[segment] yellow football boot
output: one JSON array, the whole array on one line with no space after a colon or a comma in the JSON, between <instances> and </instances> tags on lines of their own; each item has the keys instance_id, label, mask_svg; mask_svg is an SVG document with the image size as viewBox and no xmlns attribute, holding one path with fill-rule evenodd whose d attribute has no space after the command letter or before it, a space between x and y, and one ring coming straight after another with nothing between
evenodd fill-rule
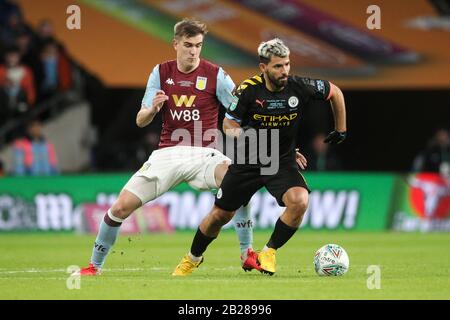
<instances>
[{"instance_id":1,"label":"yellow football boot","mask_svg":"<svg viewBox=\"0 0 450 320\"><path fill-rule=\"evenodd\" d=\"M175 269L172 274L172 276L186 276L192 273L192 271L200 265L203 261L203 257L201 257L201 261L195 262L189 257L189 253L182 258L182 259Z\"/></svg>"},{"instance_id":2,"label":"yellow football boot","mask_svg":"<svg viewBox=\"0 0 450 320\"><path fill-rule=\"evenodd\" d=\"M275 273L276 267L276 250L272 248L268 248L267 250L263 251L258 254L258 261L260 265L261 270L259 270L263 273L267 274L272 275Z\"/></svg>"}]
</instances>

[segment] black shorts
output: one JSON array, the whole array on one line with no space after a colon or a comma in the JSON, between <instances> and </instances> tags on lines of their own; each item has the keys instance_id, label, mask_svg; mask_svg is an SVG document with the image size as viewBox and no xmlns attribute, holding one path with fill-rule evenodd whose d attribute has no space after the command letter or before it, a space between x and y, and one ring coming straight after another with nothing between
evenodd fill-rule
<instances>
[{"instance_id":1,"label":"black shorts","mask_svg":"<svg viewBox=\"0 0 450 320\"><path fill-rule=\"evenodd\" d=\"M261 175L261 168L244 168L240 166L231 165L225 175L220 188L215 199L215 205L224 210L229 211L235 211L243 205L247 204L255 193L262 187L266 187L270 194L274 196L280 206L285 207L282 197L286 191L292 187L298 186L304 188L310 192L306 182L299 170L298 165L296 163L287 165L280 165L278 172L274 175Z\"/></svg>"}]
</instances>

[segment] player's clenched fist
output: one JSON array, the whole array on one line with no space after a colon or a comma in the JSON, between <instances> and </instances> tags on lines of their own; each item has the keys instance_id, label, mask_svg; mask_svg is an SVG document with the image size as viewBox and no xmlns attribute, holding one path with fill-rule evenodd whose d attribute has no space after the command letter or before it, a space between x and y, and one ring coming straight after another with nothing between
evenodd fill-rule
<instances>
[{"instance_id":1,"label":"player's clenched fist","mask_svg":"<svg viewBox=\"0 0 450 320\"><path fill-rule=\"evenodd\" d=\"M168 100L168 96L164 94L166 93L165 92L161 90L157 90L156 94L152 101L152 105L150 107L143 105L142 106L136 117L136 123L138 127L144 127L150 123L158 112L160 111L164 103L164 102Z\"/></svg>"},{"instance_id":2,"label":"player's clenched fist","mask_svg":"<svg viewBox=\"0 0 450 320\"><path fill-rule=\"evenodd\" d=\"M154 98L153 98L151 110L152 110L152 112L156 113L160 111L165 101L166 101L170 98L165 94L165 92L161 90L158 90Z\"/></svg>"}]
</instances>

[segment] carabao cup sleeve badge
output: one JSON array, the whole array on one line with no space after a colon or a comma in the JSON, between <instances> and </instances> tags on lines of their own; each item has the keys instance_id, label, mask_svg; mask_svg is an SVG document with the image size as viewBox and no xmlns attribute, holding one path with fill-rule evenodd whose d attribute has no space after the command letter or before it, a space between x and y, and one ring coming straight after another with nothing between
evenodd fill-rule
<instances>
[{"instance_id":1,"label":"carabao cup sleeve badge","mask_svg":"<svg viewBox=\"0 0 450 320\"><path fill-rule=\"evenodd\" d=\"M229 111L234 111L236 109L239 99L235 96L233 96L233 98L232 102L229 107Z\"/></svg>"}]
</instances>

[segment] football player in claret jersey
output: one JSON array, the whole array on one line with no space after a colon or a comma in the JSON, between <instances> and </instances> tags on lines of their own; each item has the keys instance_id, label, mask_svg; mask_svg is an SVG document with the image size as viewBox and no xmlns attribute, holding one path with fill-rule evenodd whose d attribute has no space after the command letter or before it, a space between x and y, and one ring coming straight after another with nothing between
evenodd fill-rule
<instances>
[{"instance_id":1,"label":"football player in claret jersey","mask_svg":"<svg viewBox=\"0 0 450 320\"><path fill-rule=\"evenodd\" d=\"M118 198L104 216L94 246L89 266L80 270L81 275L99 275L107 255L117 238L120 225L133 212L144 204L156 198L182 182L186 182L195 189L204 190L218 188L229 165L231 160L214 148L214 133L217 129L220 104L228 108L233 98L232 92L235 86L232 80L221 67L200 58L204 37L207 32L205 24L195 20L185 19L175 24L173 45L176 52L176 59L156 65L149 77L141 108L137 115L136 122L139 127L143 127L151 123L158 112L162 114L162 128L158 150L154 151L139 171L134 174L122 189ZM257 263L257 255L252 249L252 224L247 210L239 210L234 221L241 248L241 264L244 270L260 269ZM199 265L203 260L192 257L190 267Z\"/></svg>"},{"instance_id":2,"label":"football player in claret jersey","mask_svg":"<svg viewBox=\"0 0 450 320\"><path fill-rule=\"evenodd\" d=\"M277 221L272 235L258 256L261 272L272 275L276 272L276 250L283 246L294 234L298 228L308 205L309 189L296 163L295 152L297 129L300 122L302 109L313 99L330 100L334 117L335 129L326 137L325 142L334 143L341 143L346 138L346 119L344 98L340 89L329 81L312 79L289 75L290 67L289 50L279 38L259 44L258 52L262 74L246 80L237 88L235 98L226 115L225 125L236 133L238 143L245 143L245 156L240 157L246 161L236 161L231 165L224 178L211 211L200 224L192 244L190 254L184 257L182 262L193 255L200 260L208 245L218 236L222 226L232 219L235 210L248 201L258 189L265 187L277 201L279 205L286 208ZM272 163L268 163L261 155L271 154ZM257 143L249 143L251 133L255 134ZM273 143L272 135L278 136L277 142ZM272 172L266 171L270 167L277 168ZM180 263L174 271L184 266ZM256 144L257 150L252 150Z\"/></svg>"}]
</instances>

